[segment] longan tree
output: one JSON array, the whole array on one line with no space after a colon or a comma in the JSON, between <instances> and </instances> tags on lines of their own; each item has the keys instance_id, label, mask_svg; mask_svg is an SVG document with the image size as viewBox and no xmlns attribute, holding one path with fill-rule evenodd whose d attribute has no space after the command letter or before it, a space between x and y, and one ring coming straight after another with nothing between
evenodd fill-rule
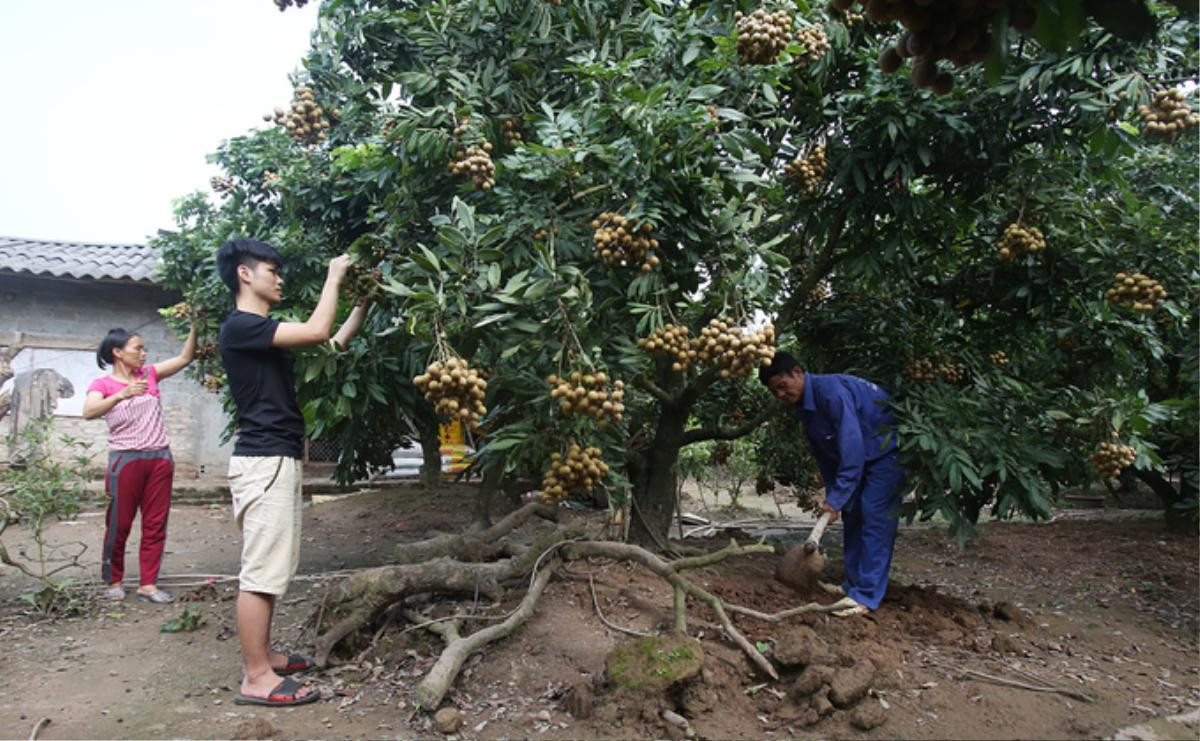
<instances>
[{"instance_id":1,"label":"longan tree","mask_svg":"<svg viewBox=\"0 0 1200 741\"><path fill-rule=\"evenodd\" d=\"M454 415L474 430L487 496L507 478L541 480L557 499L597 485L632 503L632 540L662 545L673 511L678 453L687 444L748 434L772 413L752 375L777 346L798 347L813 371L848 370L893 383L909 465L919 480L918 512L945 512L965 533L988 502L1001 514L1045 515L1047 485L1086 479L1086 452L1069 465L1052 440L1018 434L1012 424L1042 408L1073 417L1085 409L1060 398L1091 394L1096 403L1127 404L1137 389L1073 387L1052 374L1018 378L1033 323L1085 324L1083 313L1061 294L1018 322L1020 302L1061 278L1058 267L1113 263L1100 297L1121 271L1165 282L1161 312L1188 316L1187 290L1151 270L1141 243L1115 244L1103 259L1063 234L1115 180L1099 163L1155 146L1193 157L1189 96L1157 94L1195 75L1195 21L1155 10L1141 46L1100 29L1077 2L1030 2L1040 16L1027 35L992 36L986 62L974 46L951 86L890 75L878 49L901 42L914 58L925 46L910 18L856 17L826 6L604 1L554 4L538 0L457 0L435 4L347 0L326 4L290 108L267 114L272 128L228 142L216 158L227 170L223 205L206 239L248 230L287 248L303 307L329 254L349 247L358 264L354 290L374 296L369 328L339 362L323 351L300 357L302 393L315 434L343 435L347 473L380 461L399 434ZM186 266L203 256L186 228L163 241L174 286L200 286ZM963 410L1003 452L1003 461L982 465L952 436ZM451 359L487 383L450 404L439 393ZM981 377L1009 394L1024 416L982 413ZM755 414L698 401L712 395L755 397ZM1006 376L980 372L982 360L1000 352L1013 359ZM966 291L985 279L1004 300ZM1111 428L1075 437L1111 443ZM1148 453L1136 464L1147 471L1161 464ZM1153 427L1170 415L1139 417Z\"/></svg>"}]
</instances>

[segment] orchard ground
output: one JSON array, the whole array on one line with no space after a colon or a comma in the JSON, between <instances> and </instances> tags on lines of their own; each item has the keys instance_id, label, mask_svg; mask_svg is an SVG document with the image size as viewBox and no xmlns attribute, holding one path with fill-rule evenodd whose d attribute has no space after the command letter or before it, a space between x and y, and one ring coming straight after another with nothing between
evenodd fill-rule
<instances>
[{"instance_id":1,"label":"orchard ground","mask_svg":"<svg viewBox=\"0 0 1200 741\"><path fill-rule=\"evenodd\" d=\"M735 615L737 627L770 654L815 633L832 666L873 668L870 691L859 705L878 705L884 721L868 732L851 725L849 711L833 711L811 726L795 671L773 684L755 675L745 656L723 638L706 606L689 603L689 630L704 645L704 669L688 687L656 698L608 691L601 680L608 651L631 638L605 626L594 604L589 579L608 622L649 633L670 622L669 585L638 566L592 562L572 562L551 582L535 616L513 636L472 657L444 704L460 711L462 738L646 738L682 734L658 718L665 705L683 715L701 738L1098 738L1153 720L1158 737L1196 737L1200 703L1200 548L1197 537L1166 534L1156 512L1135 510L1061 511L1048 523L987 523L978 544L961 550L937 527L904 527L897 546L893 589L877 614L843 620L812 614L773 624ZM132 601L88 604L82 617L35 621L18 598L31 584L7 569L0 573L0 640L5 650L0 682L0 737L25 737L43 717L39 738L224 738L272 733L289 738L431 737L440 735L430 719L408 703L409 691L435 660L441 644L399 622L381 629L372 645L359 646L332 668L306 675L326 696L322 702L291 709L236 706L231 700L241 678L230 581L173 588L197 600L165 607ZM393 545L468 526L474 487L399 485L320 501L305 510L301 577L280 603L275 621L277 646L295 651L312 648L312 621L332 572L386 564ZM164 573L228 576L237 572L239 539L226 505L173 507ZM772 613L795 605L799 598L772 580L773 556L739 557L687 574L726 601ZM98 552L104 514L95 512L52 528L51 541L86 541L92 562ZM186 606L204 613L205 623L195 632L161 633L160 625ZM746 495L742 500L769 516L777 508L767 499ZM687 543L712 550L728 541L724 535ZM136 580L137 525L126 556ZM600 523L604 512L567 512ZM510 590L505 609L520 599L521 588ZM1162 722L1163 717L1190 714L1191 721ZM10 549L27 533L17 527Z\"/></svg>"}]
</instances>

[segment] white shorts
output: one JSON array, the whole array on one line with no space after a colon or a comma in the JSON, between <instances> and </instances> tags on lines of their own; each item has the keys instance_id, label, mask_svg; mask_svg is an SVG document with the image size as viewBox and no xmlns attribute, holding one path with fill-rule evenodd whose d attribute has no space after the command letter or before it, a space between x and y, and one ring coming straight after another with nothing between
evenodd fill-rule
<instances>
[{"instance_id":1,"label":"white shorts","mask_svg":"<svg viewBox=\"0 0 1200 741\"><path fill-rule=\"evenodd\" d=\"M243 537L239 590L244 591L283 596L298 568L301 531L301 508L302 463L300 459L282 456L232 456L229 467L229 482L235 519Z\"/></svg>"}]
</instances>

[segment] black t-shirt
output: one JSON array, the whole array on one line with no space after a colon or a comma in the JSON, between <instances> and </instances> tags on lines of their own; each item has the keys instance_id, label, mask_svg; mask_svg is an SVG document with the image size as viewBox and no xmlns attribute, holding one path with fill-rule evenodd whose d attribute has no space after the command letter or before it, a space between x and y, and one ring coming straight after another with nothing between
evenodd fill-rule
<instances>
[{"instance_id":1,"label":"black t-shirt","mask_svg":"<svg viewBox=\"0 0 1200 741\"><path fill-rule=\"evenodd\" d=\"M287 350L270 346L279 322L273 319L235 309L221 325L219 333L219 349L227 375L232 395L238 410L238 436L233 455L244 456L284 456L300 458L305 427L296 399L292 358Z\"/></svg>"}]
</instances>

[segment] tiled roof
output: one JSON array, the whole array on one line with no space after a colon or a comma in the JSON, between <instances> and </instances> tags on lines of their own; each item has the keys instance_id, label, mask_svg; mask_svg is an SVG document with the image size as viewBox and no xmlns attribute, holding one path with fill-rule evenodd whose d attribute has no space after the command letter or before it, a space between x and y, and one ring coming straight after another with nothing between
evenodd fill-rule
<instances>
[{"instance_id":1,"label":"tiled roof","mask_svg":"<svg viewBox=\"0 0 1200 741\"><path fill-rule=\"evenodd\" d=\"M148 283L157 283L155 272L161 261L155 249L147 245L123 244L98 244L43 240L34 240L0 236L0 272L16 273L50 277Z\"/></svg>"}]
</instances>

